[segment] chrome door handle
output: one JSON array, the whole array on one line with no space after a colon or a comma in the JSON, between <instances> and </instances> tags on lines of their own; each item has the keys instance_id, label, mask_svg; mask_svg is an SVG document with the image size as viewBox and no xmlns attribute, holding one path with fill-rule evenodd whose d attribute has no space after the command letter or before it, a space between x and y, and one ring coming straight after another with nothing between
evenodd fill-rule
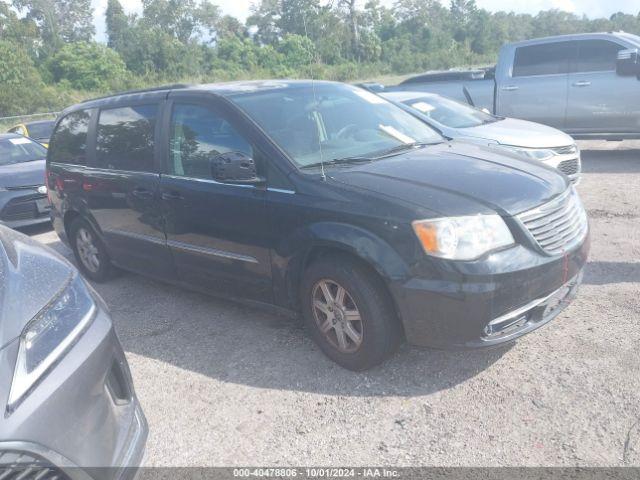
<instances>
[{"instance_id":1,"label":"chrome door handle","mask_svg":"<svg viewBox=\"0 0 640 480\"><path fill-rule=\"evenodd\" d=\"M142 188L136 188L131 192L133 196L139 199L145 200L150 199L153 197L153 192L149 190Z\"/></svg>"},{"instance_id":2,"label":"chrome door handle","mask_svg":"<svg viewBox=\"0 0 640 480\"><path fill-rule=\"evenodd\" d=\"M171 201L175 201L184 200L183 196L176 192L164 192L160 195L163 200Z\"/></svg>"},{"instance_id":3,"label":"chrome door handle","mask_svg":"<svg viewBox=\"0 0 640 480\"><path fill-rule=\"evenodd\" d=\"M504 91L514 91L519 89L519 87L515 85L509 85L502 87L503 92Z\"/></svg>"},{"instance_id":4,"label":"chrome door handle","mask_svg":"<svg viewBox=\"0 0 640 480\"><path fill-rule=\"evenodd\" d=\"M573 83L572 86L577 87L583 87L590 86L592 82L588 81L579 81Z\"/></svg>"}]
</instances>

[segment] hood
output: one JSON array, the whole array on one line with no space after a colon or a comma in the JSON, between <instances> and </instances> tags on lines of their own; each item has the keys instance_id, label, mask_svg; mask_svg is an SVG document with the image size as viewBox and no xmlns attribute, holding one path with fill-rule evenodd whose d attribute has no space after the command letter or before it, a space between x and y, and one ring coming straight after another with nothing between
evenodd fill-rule
<instances>
[{"instance_id":1,"label":"hood","mask_svg":"<svg viewBox=\"0 0 640 480\"><path fill-rule=\"evenodd\" d=\"M45 185L45 170L46 164L45 160L37 160L28 162L6 165L0 165L0 187L20 187L38 185Z\"/></svg>"},{"instance_id":2,"label":"hood","mask_svg":"<svg viewBox=\"0 0 640 480\"><path fill-rule=\"evenodd\" d=\"M502 155L489 148L465 143L451 142L418 149L400 155L355 166L344 170L336 168L329 176L337 182L373 191L380 195L394 198L440 215L467 215L496 212L504 216L512 216L540 205L566 190L568 184L565 178L552 169L538 162L522 159L514 155Z\"/></svg>"},{"instance_id":3,"label":"hood","mask_svg":"<svg viewBox=\"0 0 640 480\"><path fill-rule=\"evenodd\" d=\"M72 274L73 270L69 263L53 251L32 240L24 235L0 225L0 349L19 336L26 324L37 315L40 310L61 291Z\"/></svg>"},{"instance_id":4,"label":"hood","mask_svg":"<svg viewBox=\"0 0 640 480\"><path fill-rule=\"evenodd\" d=\"M480 138L495 141L501 144L532 148L544 148L561 147L573 145L575 142L573 138L561 131L551 127L532 122L509 118L484 125L456 130L459 135L466 137Z\"/></svg>"}]
</instances>

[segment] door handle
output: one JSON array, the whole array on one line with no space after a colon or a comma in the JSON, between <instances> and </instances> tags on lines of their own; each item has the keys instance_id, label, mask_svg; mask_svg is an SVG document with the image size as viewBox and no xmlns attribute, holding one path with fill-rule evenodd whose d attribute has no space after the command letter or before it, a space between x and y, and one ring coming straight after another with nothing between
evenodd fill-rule
<instances>
[{"instance_id":1,"label":"door handle","mask_svg":"<svg viewBox=\"0 0 640 480\"><path fill-rule=\"evenodd\" d=\"M504 91L514 91L519 89L520 88L516 85L509 85L502 87L503 92Z\"/></svg>"},{"instance_id":2,"label":"door handle","mask_svg":"<svg viewBox=\"0 0 640 480\"><path fill-rule=\"evenodd\" d=\"M176 192L163 192L160 197L164 200L171 201L175 201L182 200L184 199L182 195Z\"/></svg>"},{"instance_id":3,"label":"door handle","mask_svg":"<svg viewBox=\"0 0 640 480\"><path fill-rule=\"evenodd\" d=\"M592 85L590 81L579 81L577 82L572 83L572 86L577 87L584 87Z\"/></svg>"},{"instance_id":4,"label":"door handle","mask_svg":"<svg viewBox=\"0 0 640 480\"><path fill-rule=\"evenodd\" d=\"M153 196L153 192L149 190L142 188L134 188L132 192L133 196L139 199L145 199L143 200L151 199Z\"/></svg>"}]
</instances>

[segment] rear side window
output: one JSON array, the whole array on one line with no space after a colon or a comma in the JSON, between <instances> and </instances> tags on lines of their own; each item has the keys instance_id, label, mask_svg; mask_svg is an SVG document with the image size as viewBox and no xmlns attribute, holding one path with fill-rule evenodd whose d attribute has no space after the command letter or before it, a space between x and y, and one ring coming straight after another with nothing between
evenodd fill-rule
<instances>
[{"instance_id":1,"label":"rear side window","mask_svg":"<svg viewBox=\"0 0 640 480\"><path fill-rule=\"evenodd\" d=\"M568 73L570 60L574 59L576 52L576 47L575 42L555 42L516 48L513 70L513 77L559 74L564 74Z\"/></svg>"},{"instance_id":2,"label":"rear side window","mask_svg":"<svg viewBox=\"0 0 640 480\"><path fill-rule=\"evenodd\" d=\"M51 139L50 152L50 158L52 162L79 165L86 165L87 161L87 135L92 112L88 110L83 110L70 113L60 121Z\"/></svg>"},{"instance_id":3,"label":"rear side window","mask_svg":"<svg viewBox=\"0 0 640 480\"><path fill-rule=\"evenodd\" d=\"M613 71L616 67L617 55L618 51L624 48L620 44L605 40L584 40L579 42L578 58L572 65L571 72Z\"/></svg>"},{"instance_id":4,"label":"rear side window","mask_svg":"<svg viewBox=\"0 0 640 480\"><path fill-rule=\"evenodd\" d=\"M96 167L108 169L132 171L154 171L154 135L158 105L138 105L109 109L104 109L100 111L97 129L96 148Z\"/></svg>"}]
</instances>

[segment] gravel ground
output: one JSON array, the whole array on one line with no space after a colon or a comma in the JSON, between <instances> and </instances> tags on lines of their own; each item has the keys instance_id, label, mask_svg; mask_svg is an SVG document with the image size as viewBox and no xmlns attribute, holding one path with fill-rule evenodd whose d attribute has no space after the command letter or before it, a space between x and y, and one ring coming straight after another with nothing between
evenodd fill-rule
<instances>
[{"instance_id":1,"label":"gravel ground","mask_svg":"<svg viewBox=\"0 0 640 480\"><path fill-rule=\"evenodd\" d=\"M326 359L294 321L193 293L128 273L108 284L96 286L110 306L117 329L128 356L141 402L151 426L146 458L149 466L321 465L463 466L640 466L640 249L640 142L582 142L584 173L579 189L591 217L592 251L583 286L577 300L548 326L506 347L491 351L445 352L404 346L392 360L370 372L357 374L346 371ZM71 256L52 231L30 232L38 239Z\"/></svg>"}]
</instances>

